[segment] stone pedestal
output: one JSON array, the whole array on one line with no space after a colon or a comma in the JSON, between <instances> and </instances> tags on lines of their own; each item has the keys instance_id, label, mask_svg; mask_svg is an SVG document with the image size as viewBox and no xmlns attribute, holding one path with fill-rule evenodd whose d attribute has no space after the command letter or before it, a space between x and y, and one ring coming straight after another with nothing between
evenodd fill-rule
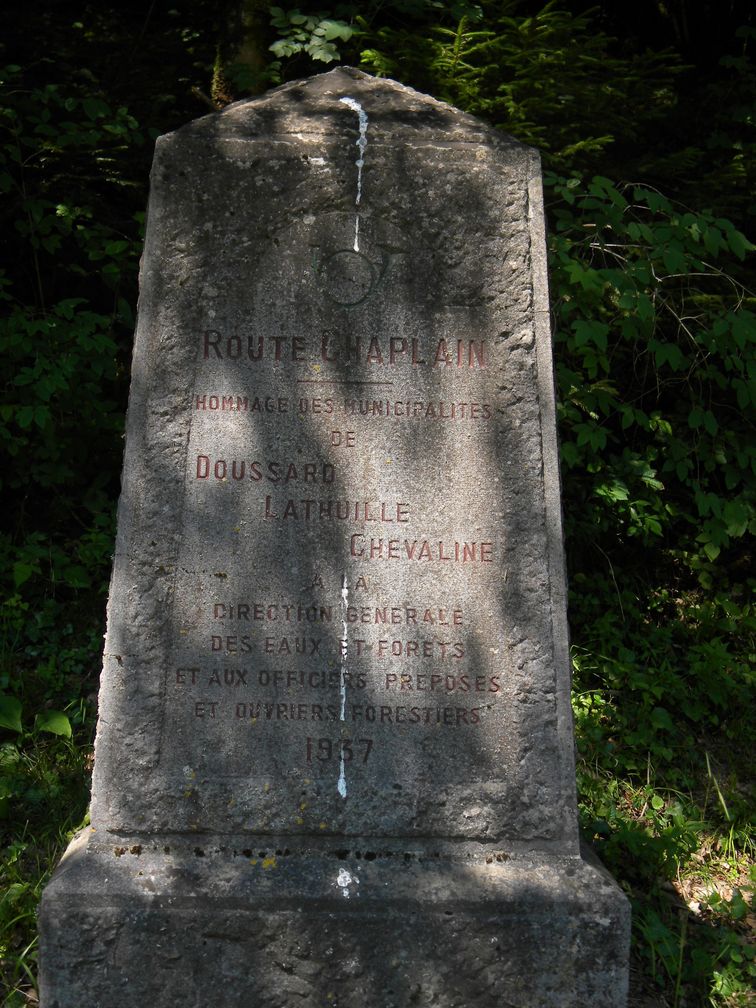
<instances>
[{"instance_id":1,"label":"stone pedestal","mask_svg":"<svg viewBox=\"0 0 756 1008\"><path fill-rule=\"evenodd\" d=\"M395 1008L428 1005L449 1008L489 1005L499 1008L563 1008L567 1005L613 1008L626 999L629 923L613 882L599 865L576 857L513 855L471 848L463 851L342 849L301 852L178 845L172 848L122 844L100 851L84 836L68 854L46 896L43 924L50 936L45 959L45 970L67 980L46 1008L132 1008L224 1004L224 1008L352 1006Z\"/></svg>"}]
</instances>

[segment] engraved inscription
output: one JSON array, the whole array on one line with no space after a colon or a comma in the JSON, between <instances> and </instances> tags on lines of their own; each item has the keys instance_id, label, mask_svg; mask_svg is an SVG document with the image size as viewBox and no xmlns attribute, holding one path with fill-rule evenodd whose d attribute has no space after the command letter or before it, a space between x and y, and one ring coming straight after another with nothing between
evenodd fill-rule
<instances>
[{"instance_id":1,"label":"engraved inscription","mask_svg":"<svg viewBox=\"0 0 756 1008\"><path fill-rule=\"evenodd\" d=\"M398 336L369 338L345 333L341 338L326 333L318 340L302 336L281 337L277 336L228 334L215 329L207 329L201 333L201 359L206 360L296 362L323 361L349 365L388 366L426 366L432 368L483 368L487 366L489 355L486 340L467 338L428 340ZM358 257L355 253L339 253Z\"/></svg>"}]
</instances>

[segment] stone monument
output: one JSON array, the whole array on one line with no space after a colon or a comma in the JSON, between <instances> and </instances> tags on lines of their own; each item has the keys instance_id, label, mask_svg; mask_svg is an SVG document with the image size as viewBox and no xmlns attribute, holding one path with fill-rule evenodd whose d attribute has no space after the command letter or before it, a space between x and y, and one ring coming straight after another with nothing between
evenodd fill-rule
<instances>
[{"instance_id":1,"label":"stone monument","mask_svg":"<svg viewBox=\"0 0 756 1008\"><path fill-rule=\"evenodd\" d=\"M153 170L96 747L91 827L73 843L45 893L42 908L42 1008L268 1008L411 1008L620 1008L626 1000L629 912L625 898L601 867L581 853L577 831L568 643L540 172L536 153L457 110L390 81L340 68L207 116L158 141Z\"/></svg>"}]
</instances>

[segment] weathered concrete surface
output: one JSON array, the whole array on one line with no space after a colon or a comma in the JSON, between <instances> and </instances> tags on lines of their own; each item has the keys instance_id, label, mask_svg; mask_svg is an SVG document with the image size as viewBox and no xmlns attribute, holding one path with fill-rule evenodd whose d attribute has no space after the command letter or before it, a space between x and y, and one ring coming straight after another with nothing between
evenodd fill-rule
<instances>
[{"instance_id":1,"label":"weathered concrete surface","mask_svg":"<svg viewBox=\"0 0 756 1008\"><path fill-rule=\"evenodd\" d=\"M65 863L44 896L42 1004L49 1008L97 1005L204 1005L219 982L233 1005L291 1004L298 984L302 1004L623 1005L626 985L628 910L623 895L580 857L577 836L564 577L539 162L535 153L446 105L357 71L337 70L206 117L158 141L153 171L101 696L90 836L86 847ZM347 900L338 872L361 880Z\"/></svg>"},{"instance_id":2,"label":"weathered concrete surface","mask_svg":"<svg viewBox=\"0 0 756 1008\"><path fill-rule=\"evenodd\" d=\"M563 586L548 333L538 322L545 295L537 155L454 110L388 82L334 72L191 124L158 143L152 183L118 542L107 639L94 794L93 820L124 832L164 830L316 833L415 835L576 843ZM342 97L361 101L369 118L359 207L355 209L357 116ZM318 751L318 740L342 733L355 740L342 798L339 759ZM340 673L345 672L346 718L340 719ZM375 624L375 610L398 622ZM122 773L125 752L135 773ZM360 252L354 251L357 209Z\"/></svg>"},{"instance_id":3,"label":"weathered concrete surface","mask_svg":"<svg viewBox=\"0 0 756 1008\"><path fill-rule=\"evenodd\" d=\"M199 1007L221 1002L224 1008L354 1006L393 1008L428 1005L450 1008L490 1005L499 1008L563 1008L568 1005L613 1008L625 997L627 929L608 926L616 919L617 889L602 869L576 858L528 858L499 861L478 851L453 859L407 851L371 851L299 855L236 848L156 849L144 845L137 855L119 845L100 853L72 853L48 891L45 909L55 936L48 944L45 968L69 975L67 987L47 1000L47 1008L142 1008L145 1004ZM70 962L81 963L86 948L84 967L70 972ZM113 873L121 880L115 891Z\"/></svg>"}]
</instances>

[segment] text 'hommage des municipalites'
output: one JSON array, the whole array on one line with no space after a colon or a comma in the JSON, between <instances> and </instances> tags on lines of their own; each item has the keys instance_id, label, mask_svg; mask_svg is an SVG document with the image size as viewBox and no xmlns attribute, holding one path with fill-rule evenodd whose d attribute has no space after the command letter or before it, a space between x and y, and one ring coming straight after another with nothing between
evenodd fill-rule
<instances>
[{"instance_id":1,"label":"text 'hommage des municipalites'","mask_svg":"<svg viewBox=\"0 0 756 1008\"><path fill-rule=\"evenodd\" d=\"M345 334L340 335L326 334L319 337L246 335L230 334L209 328L201 334L200 355L203 360L237 360L311 363L315 361L345 365L389 366L403 365L432 367L483 368L488 366L488 349L486 341L481 339L437 339L427 340L398 336L365 338L359 335Z\"/></svg>"}]
</instances>

